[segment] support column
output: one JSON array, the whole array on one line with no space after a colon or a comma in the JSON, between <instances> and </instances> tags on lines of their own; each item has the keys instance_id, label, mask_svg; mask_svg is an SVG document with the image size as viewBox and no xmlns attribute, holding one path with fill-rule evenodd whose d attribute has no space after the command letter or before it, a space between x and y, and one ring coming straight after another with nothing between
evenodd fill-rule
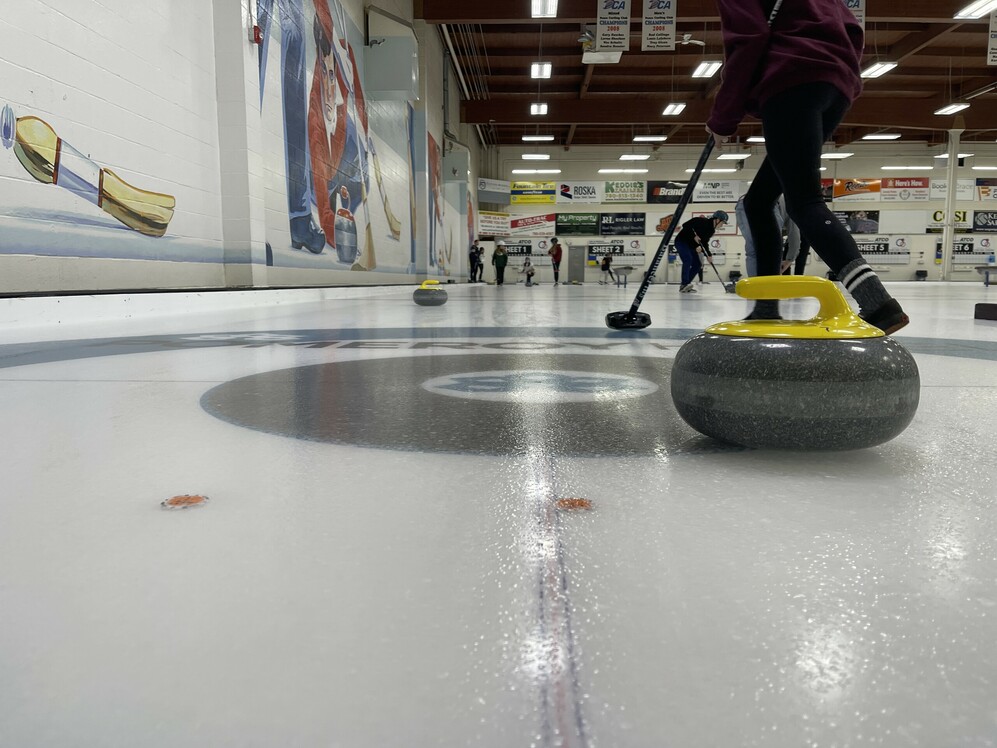
<instances>
[{"instance_id":1,"label":"support column","mask_svg":"<svg viewBox=\"0 0 997 748\"><path fill-rule=\"evenodd\" d=\"M260 106L258 48L251 39L251 30L255 22L254 13L255 0L213 0L216 89L221 183L224 273L226 287L267 286L263 156Z\"/></svg>"},{"instance_id":2,"label":"support column","mask_svg":"<svg viewBox=\"0 0 997 748\"><path fill-rule=\"evenodd\" d=\"M957 190L958 156L960 145L960 138L964 129L960 117L956 122L957 127L949 130L947 169L948 188L946 193L945 208L945 217L942 238L942 260L940 280L946 281L950 278L953 249Z\"/></svg>"}]
</instances>

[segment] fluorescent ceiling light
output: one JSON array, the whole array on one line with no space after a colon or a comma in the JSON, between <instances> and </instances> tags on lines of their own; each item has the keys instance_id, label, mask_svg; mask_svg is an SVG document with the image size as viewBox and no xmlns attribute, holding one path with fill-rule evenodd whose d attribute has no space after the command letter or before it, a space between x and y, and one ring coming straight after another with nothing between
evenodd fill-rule
<instances>
[{"instance_id":1,"label":"fluorescent ceiling light","mask_svg":"<svg viewBox=\"0 0 997 748\"><path fill-rule=\"evenodd\" d=\"M717 160L744 160L751 157L752 154L749 152L734 152L730 153L723 153L717 156Z\"/></svg>"},{"instance_id":2,"label":"fluorescent ceiling light","mask_svg":"<svg viewBox=\"0 0 997 748\"><path fill-rule=\"evenodd\" d=\"M973 166L971 169L979 171L997 171L997 166Z\"/></svg>"},{"instance_id":3,"label":"fluorescent ceiling light","mask_svg":"<svg viewBox=\"0 0 997 748\"><path fill-rule=\"evenodd\" d=\"M701 173L736 173L738 170L734 168L704 168ZM690 168L685 170L685 173L694 173L695 169Z\"/></svg>"},{"instance_id":4,"label":"fluorescent ceiling light","mask_svg":"<svg viewBox=\"0 0 997 748\"><path fill-rule=\"evenodd\" d=\"M877 78L883 75L897 67L898 63L894 62L876 62L861 72L861 78Z\"/></svg>"},{"instance_id":5,"label":"fluorescent ceiling light","mask_svg":"<svg viewBox=\"0 0 997 748\"><path fill-rule=\"evenodd\" d=\"M530 115L546 115L548 112L548 105L545 103L532 103L530 107Z\"/></svg>"},{"instance_id":6,"label":"fluorescent ceiling light","mask_svg":"<svg viewBox=\"0 0 997 748\"><path fill-rule=\"evenodd\" d=\"M823 167L823 166L819 168L819 172L820 170L822 172L827 170L827 167Z\"/></svg>"},{"instance_id":7,"label":"fluorescent ceiling light","mask_svg":"<svg viewBox=\"0 0 997 748\"><path fill-rule=\"evenodd\" d=\"M963 110L971 106L967 103L953 103L937 110L933 113L936 115L947 115L954 114Z\"/></svg>"},{"instance_id":8,"label":"fluorescent ceiling light","mask_svg":"<svg viewBox=\"0 0 997 748\"><path fill-rule=\"evenodd\" d=\"M522 137L522 142L551 142L555 139L553 135L526 135Z\"/></svg>"},{"instance_id":9,"label":"fluorescent ceiling light","mask_svg":"<svg viewBox=\"0 0 997 748\"><path fill-rule=\"evenodd\" d=\"M619 160L624 161L643 161L647 160L651 157L646 154L622 154L619 158Z\"/></svg>"},{"instance_id":10,"label":"fluorescent ceiling light","mask_svg":"<svg viewBox=\"0 0 997 748\"><path fill-rule=\"evenodd\" d=\"M762 136L751 136L747 138L746 142L751 143L765 143L765 138Z\"/></svg>"},{"instance_id":11,"label":"fluorescent ceiling light","mask_svg":"<svg viewBox=\"0 0 997 748\"><path fill-rule=\"evenodd\" d=\"M521 160L550 160L550 154L536 153L525 153L521 154Z\"/></svg>"},{"instance_id":12,"label":"fluorescent ceiling light","mask_svg":"<svg viewBox=\"0 0 997 748\"><path fill-rule=\"evenodd\" d=\"M956 157L960 159L974 156L976 154L970 153L958 153ZM948 159L948 153L944 153L940 154L934 156L935 159Z\"/></svg>"},{"instance_id":13,"label":"fluorescent ceiling light","mask_svg":"<svg viewBox=\"0 0 997 748\"><path fill-rule=\"evenodd\" d=\"M863 136L861 140L876 141L881 141L896 140L902 137L900 133L875 133Z\"/></svg>"},{"instance_id":14,"label":"fluorescent ceiling light","mask_svg":"<svg viewBox=\"0 0 997 748\"><path fill-rule=\"evenodd\" d=\"M959 11L952 17L955 19L977 19L997 10L997 0L977 0L977 2L972 3Z\"/></svg>"},{"instance_id":15,"label":"fluorescent ceiling light","mask_svg":"<svg viewBox=\"0 0 997 748\"><path fill-rule=\"evenodd\" d=\"M933 170L934 166L919 166L902 165L898 166L885 166L881 167L881 170L896 170L919 171L924 171Z\"/></svg>"},{"instance_id":16,"label":"fluorescent ceiling light","mask_svg":"<svg viewBox=\"0 0 997 748\"><path fill-rule=\"evenodd\" d=\"M721 61L704 61L699 63L696 69L692 72L691 77L696 78L710 78L718 72L722 65Z\"/></svg>"},{"instance_id":17,"label":"fluorescent ceiling light","mask_svg":"<svg viewBox=\"0 0 997 748\"><path fill-rule=\"evenodd\" d=\"M662 113L662 115L667 116L671 116L680 114L686 107L686 103L669 103L665 108Z\"/></svg>"},{"instance_id":18,"label":"fluorescent ceiling light","mask_svg":"<svg viewBox=\"0 0 997 748\"><path fill-rule=\"evenodd\" d=\"M828 152L821 154L821 159L834 160L842 160L850 157L855 154L851 152Z\"/></svg>"},{"instance_id":19,"label":"fluorescent ceiling light","mask_svg":"<svg viewBox=\"0 0 997 748\"><path fill-rule=\"evenodd\" d=\"M551 77L552 69L552 63L548 62L536 62L531 64L531 78L536 79L548 79Z\"/></svg>"},{"instance_id":20,"label":"fluorescent ceiling light","mask_svg":"<svg viewBox=\"0 0 997 748\"><path fill-rule=\"evenodd\" d=\"M511 173L514 174L560 174L562 170L558 169L513 169Z\"/></svg>"},{"instance_id":21,"label":"fluorescent ceiling light","mask_svg":"<svg viewBox=\"0 0 997 748\"><path fill-rule=\"evenodd\" d=\"M532 8L532 18L553 18L557 16L557 0L532 0L531 4Z\"/></svg>"},{"instance_id":22,"label":"fluorescent ceiling light","mask_svg":"<svg viewBox=\"0 0 997 748\"><path fill-rule=\"evenodd\" d=\"M640 136L636 136L633 138L633 142L662 142L666 140L668 136L660 135L644 135Z\"/></svg>"},{"instance_id":23,"label":"fluorescent ceiling light","mask_svg":"<svg viewBox=\"0 0 997 748\"><path fill-rule=\"evenodd\" d=\"M630 168L626 169L616 168L608 168L606 169L599 169L597 173L604 174L643 174L648 173L648 169L644 168Z\"/></svg>"}]
</instances>

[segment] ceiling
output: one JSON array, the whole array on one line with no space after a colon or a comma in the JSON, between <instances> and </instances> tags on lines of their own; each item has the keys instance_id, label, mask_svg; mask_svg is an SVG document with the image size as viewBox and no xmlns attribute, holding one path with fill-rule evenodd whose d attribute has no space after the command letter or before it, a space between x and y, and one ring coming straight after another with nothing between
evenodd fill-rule
<instances>
[{"instance_id":1,"label":"ceiling","mask_svg":"<svg viewBox=\"0 0 997 748\"><path fill-rule=\"evenodd\" d=\"M631 144L634 135L667 135L669 144L701 143L720 74L708 79L692 79L691 72L702 59L723 59L719 19L713 0L678 0L677 39L687 34L706 45L678 45L675 52L640 52L641 3L632 0L630 49L617 64L583 64L580 36L586 25L594 29L597 0L560 0L557 19L531 19L529 1L415 0L415 17L438 27L446 49L452 54L461 93L461 122L477 126L483 145L521 145L523 134L550 134L561 147ZM903 142L944 143L949 129L957 126L955 117L934 115L935 110L959 99L972 105L961 113L965 141L993 143L997 137L997 67L987 67L988 19L957 21L952 16L970 0L866 0L866 65L883 58L900 64L881 78L870 79L834 138L838 146L885 129L902 132ZM540 81L530 79L530 64L541 60L553 63L552 78ZM663 106L674 100L688 104L680 116L662 116ZM530 104L540 100L549 104L547 116L530 116ZM738 133L742 137L761 133L759 123L749 119Z\"/></svg>"}]
</instances>

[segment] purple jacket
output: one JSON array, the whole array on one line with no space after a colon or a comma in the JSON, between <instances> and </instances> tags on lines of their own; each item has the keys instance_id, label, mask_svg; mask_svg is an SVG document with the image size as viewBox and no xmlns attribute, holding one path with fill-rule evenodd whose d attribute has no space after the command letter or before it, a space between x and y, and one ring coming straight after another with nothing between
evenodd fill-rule
<instances>
[{"instance_id":1,"label":"purple jacket","mask_svg":"<svg viewBox=\"0 0 997 748\"><path fill-rule=\"evenodd\" d=\"M732 135L746 114L758 115L765 102L775 95L804 83L826 82L835 86L852 102L861 92L860 64L864 42L862 28L841 0L787 0L781 7L770 30L765 7L773 4L764 0L716 0L721 19L725 56L722 81L717 93L708 127L718 135Z\"/></svg>"}]
</instances>

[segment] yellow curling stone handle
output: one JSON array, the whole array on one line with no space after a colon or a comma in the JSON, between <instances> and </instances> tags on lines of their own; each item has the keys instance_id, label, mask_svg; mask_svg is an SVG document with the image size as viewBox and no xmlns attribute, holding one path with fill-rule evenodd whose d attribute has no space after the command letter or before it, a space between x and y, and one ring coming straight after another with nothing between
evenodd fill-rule
<instances>
[{"instance_id":1,"label":"yellow curling stone handle","mask_svg":"<svg viewBox=\"0 0 997 748\"><path fill-rule=\"evenodd\" d=\"M441 283L437 280L426 280L421 284L420 289L427 290L442 290L434 287Z\"/></svg>"},{"instance_id":2,"label":"yellow curling stone handle","mask_svg":"<svg viewBox=\"0 0 997 748\"><path fill-rule=\"evenodd\" d=\"M821 303L816 315L808 320L743 320L719 323L706 329L706 333L729 336L770 338L827 339L854 339L883 337L884 333L880 329L866 323L854 313L843 295L834 283L828 280L811 276L760 276L739 281L735 287L737 294L746 299L770 299L775 300L814 297Z\"/></svg>"}]
</instances>

